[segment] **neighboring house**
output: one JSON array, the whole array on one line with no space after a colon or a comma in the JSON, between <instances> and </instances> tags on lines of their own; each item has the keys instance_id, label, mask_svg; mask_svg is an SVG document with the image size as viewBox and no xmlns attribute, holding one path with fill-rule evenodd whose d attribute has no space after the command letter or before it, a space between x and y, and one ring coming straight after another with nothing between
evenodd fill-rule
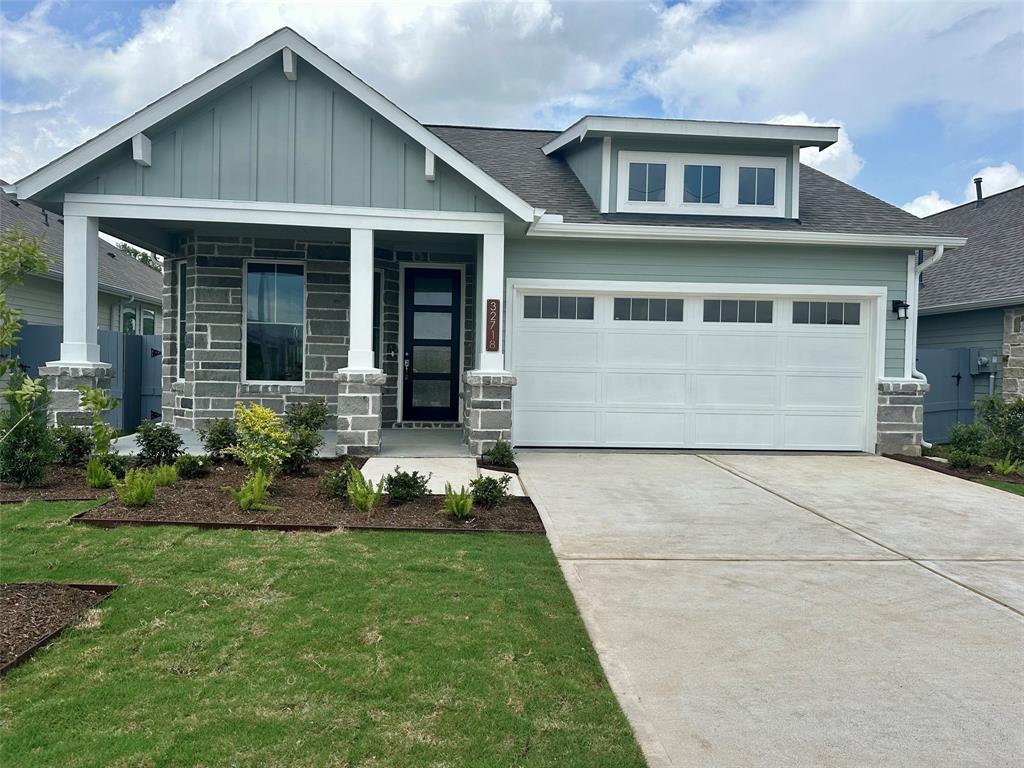
<instances>
[{"instance_id":1,"label":"neighboring house","mask_svg":"<svg viewBox=\"0 0 1024 768\"><path fill-rule=\"evenodd\" d=\"M154 334L160 327L163 279L161 272L148 267L97 236L97 280L98 290L96 324L99 330ZM28 276L22 285L8 289L8 301L22 312L23 322L44 325L63 325L64 225L62 217L25 200L3 193L0 198L0 230L17 227L26 234L42 240L42 248L48 262L47 273Z\"/></svg>"},{"instance_id":2,"label":"neighboring house","mask_svg":"<svg viewBox=\"0 0 1024 768\"><path fill-rule=\"evenodd\" d=\"M800 149L834 144L837 128L587 116L562 132L422 125L289 28L282 29L15 184L15 193L66 217L65 252L82 289L67 300L81 318L95 310L96 228L164 254L164 420L186 428L229 413L237 400L258 401L280 410L289 402L324 396L337 414L338 444L351 453L375 453L385 424L462 426L474 452L509 437L516 445L920 451L922 382L913 373L918 249L954 249L966 240L799 163ZM68 323L60 363L46 372L57 382L106 380L89 324Z\"/></svg>"},{"instance_id":3,"label":"neighboring house","mask_svg":"<svg viewBox=\"0 0 1024 768\"><path fill-rule=\"evenodd\" d=\"M934 387L926 400L928 433L936 439L943 439L952 423L973 421L973 401L979 397L999 393L1008 400L1024 396L1024 203L1024 185L986 198L982 196L981 181L977 180L978 200L927 217L931 224L968 236L968 245L949 253L923 276L918 327L919 365Z\"/></svg>"}]
</instances>

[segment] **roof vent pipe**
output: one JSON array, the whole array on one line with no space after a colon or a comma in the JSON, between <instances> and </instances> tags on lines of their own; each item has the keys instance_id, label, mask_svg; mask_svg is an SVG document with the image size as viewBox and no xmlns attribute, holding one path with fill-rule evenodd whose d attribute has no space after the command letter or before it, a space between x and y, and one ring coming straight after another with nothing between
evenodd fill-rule
<instances>
[{"instance_id":1,"label":"roof vent pipe","mask_svg":"<svg viewBox=\"0 0 1024 768\"><path fill-rule=\"evenodd\" d=\"M984 199L982 189L983 177L977 177L973 179L976 189L976 207L981 207L984 203Z\"/></svg>"}]
</instances>

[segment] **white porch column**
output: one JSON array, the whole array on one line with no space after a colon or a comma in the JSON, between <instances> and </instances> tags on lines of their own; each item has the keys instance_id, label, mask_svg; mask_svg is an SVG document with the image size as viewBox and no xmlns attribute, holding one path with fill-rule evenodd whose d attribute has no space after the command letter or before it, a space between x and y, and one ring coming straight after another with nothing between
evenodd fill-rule
<instances>
[{"instance_id":1,"label":"white porch column","mask_svg":"<svg viewBox=\"0 0 1024 768\"><path fill-rule=\"evenodd\" d=\"M351 229L350 254L351 262L349 327L350 343L346 371L378 371L374 365L374 355L372 346L374 257L374 231L367 229Z\"/></svg>"},{"instance_id":2,"label":"white porch column","mask_svg":"<svg viewBox=\"0 0 1024 768\"><path fill-rule=\"evenodd\" d=\"M97 271L98 249L98 218L73 215L64 217L63 329L63 339L60 349L60 359L47 365L61 365L87 368L102 365L97 340L98 312L98 286Z\"/></svg>"},{"instance_id":3,"label":"white porch column","mask_svg":"<svg viewBox=\"0 0 1024 768\"><path fill-rule=\"evenodd\" d=\"M494 373L505 372L503 326L505 316L504 295L504 234L484 234L482 238L482 253L479 262L479 279L481 286L481 299L477 314L478 318L477 328L479 356L477 370L482 373ZM488 326L487 303L489 299L499 300L499 310L497 319L498 339L498 350L487 351Z\"/></svg>"}]
</instances>

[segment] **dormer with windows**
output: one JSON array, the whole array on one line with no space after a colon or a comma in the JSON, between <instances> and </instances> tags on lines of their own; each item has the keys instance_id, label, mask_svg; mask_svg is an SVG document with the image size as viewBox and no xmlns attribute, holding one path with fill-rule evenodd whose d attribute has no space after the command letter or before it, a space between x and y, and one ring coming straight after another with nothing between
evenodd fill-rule
<instances>
[{"instance_id":1,"label":"dormer with windows","mask_svg":"<svg viewBox=\"0 0 1024 768\"><path fill-rule=\"evenodd\" d=\"M575 173L602 214L651 214L782 218L799 219L799 151L805 147L825 148L838 140L838 128L636 118L585 117L546 145L544 153L562 156Z\"/></svg>"}]
</instances>

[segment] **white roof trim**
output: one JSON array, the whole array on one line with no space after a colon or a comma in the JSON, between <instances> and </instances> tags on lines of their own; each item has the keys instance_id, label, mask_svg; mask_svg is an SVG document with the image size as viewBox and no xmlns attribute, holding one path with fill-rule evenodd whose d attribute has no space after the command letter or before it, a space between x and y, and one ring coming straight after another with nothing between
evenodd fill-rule
<instances>
[{"instance_id":1,"label":"white roof trim","mask_svg":"<svg viewBox=\"0 0 1024 768\"><path fill-rule=\"evenodd\" d=\"M282 28L166 95L102 133L22 179L14 185L19 199L26 199L59 182L70 174L129 140L135 135L170 117L193 102L244 73L257 64L287 48L388 120L522 220L530 223L535 219L533 207L459 153L404 111L291 29Z\"/></svg>"},{"instance_id":2,"label":"white roof trim","mask_svg":"<svg viewBox=\"0 0 1024 768\"><path fill-rule=\"evenodd\" d=\"M929 235L861 234L822 232L803 232L712 227L686 227L659 225L601 224L579 223L552 223L541 221L528 228L528 236L622 240L701 241L752 243L776 243L918 248L935 246L960 247L967 242L967 238Z\"/></svg>"},{"instance_id":3,"label":"white roof trim","mask_svg":"<svg viewBox=\"0 0 1024 768\"><path fill-rule=\"evenodd\" d=\"M963 312L984 309L1006 307L1011 307L1024 304L1024 295L1019 295L952 304L938 305L919 308L919 316L925 316Z\"/></svg>"},{"instance_id":4,"label":"white roof trim","mask_svg":"<svg viewBox=\"0 0 1024 768\"><path fill-rule=\"evenodd\" d=\"M821 149L834 144L838 139L838 127L818 126L801 126L774 124L646 118L587 116L581 119L542 148L545 154L550 154L574 141L583 140L588 133L607 134L622 134L667 135L700 138L730 138L783 141L804 146L815 146Z\"/></svg>"}]
</instances>

